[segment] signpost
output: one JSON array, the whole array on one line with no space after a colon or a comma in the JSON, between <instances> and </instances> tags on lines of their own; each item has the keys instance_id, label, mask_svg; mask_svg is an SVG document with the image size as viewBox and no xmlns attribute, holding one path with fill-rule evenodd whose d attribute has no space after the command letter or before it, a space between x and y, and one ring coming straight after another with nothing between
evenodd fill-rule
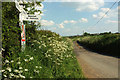
<instances>
[{"instance_id":1,"label":"signpost","mask_svg":"<svg viewBox=\"0 0 120 80\"><path fill-rule=\"evenodd\" d=\"M23 9L23 5L20 5L19 2L18 2L15 0L16 8L22 13L27 15L27 12Z\"/></svg>"},{"instance_id":2,"label":"signpost","mask_svg":"<svg viewBox=\"0 0 120 80\"><path fill-rule=\"evenodd\" d=\"M42 18L38 15L32 14L27 14L27 12L22 8L25 6L23 6L23 2L20 0L20 2L17 2L17 0L15 0L16 8L20 11L19 18L20 23L19 24L21 27L22 32L21 35L21 50L24 51L25 49L26 40L25 33L25 24L24 26L23 21L38 21ZM35 2L35 0L34 0L34 4ZM21 3L22 5L20 5Z\"/></svg>"},{"instance_id":3,"label":"signpost","mask_svg":"<svg viewBox=\"0 0 120 80\"><path fill-rule=\"evenodd\" d=\"M23 20L26 21L40 21L41 17L37 15L28 15L24 17Z\"/></svg>"}]
</instances>

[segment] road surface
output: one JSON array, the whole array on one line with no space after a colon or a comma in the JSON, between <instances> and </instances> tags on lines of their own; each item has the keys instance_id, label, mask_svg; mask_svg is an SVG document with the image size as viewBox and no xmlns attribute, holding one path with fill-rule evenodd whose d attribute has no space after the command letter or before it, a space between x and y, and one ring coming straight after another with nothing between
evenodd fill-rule
<instances>
[{"instance_id":1,"label":"road surface","mask_svg":"<svg viewBox=\"0 0 120 80\"><path fill-rule=\"evenodd\" d=\"M73 42L74 46L74 51L76 54L76 55L78 62L80 65L82 69L83 73L84 74L86 78L118 78L118 59L116 58L103 55L93 52L87 50L81 46L76 43L78 42Z\"/></svg>"}]
</instances>

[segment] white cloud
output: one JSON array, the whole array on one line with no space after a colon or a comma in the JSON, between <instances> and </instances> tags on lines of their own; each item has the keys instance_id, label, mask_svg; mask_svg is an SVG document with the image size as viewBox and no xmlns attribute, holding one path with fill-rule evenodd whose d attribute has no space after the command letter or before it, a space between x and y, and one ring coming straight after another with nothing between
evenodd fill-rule
<instances>
[{"instance_id":1,"label":"white cloud","mask_svg":"<svg viewBox=\"0 0 120 80\"><path fill-rule=\"evenodd\" d=\"M95 18L99 19L102 18L104 15L104 18L112 18L113 16L113 18L117 17L118 13L118 9L117 11L118 8L117 8L110 10L108 9L110 8L102 8L99 10L101 10L98 14L94 14L92 15L94 19ZM106 15L105 13L109 10L109 11Z\"/></svg>"},{"instance_id":2,"label":"white cloud","mask_svg":"<svg viewBox=\"0 0 120 80\"><path fill-rule=\"evenodd\" d=\"M77 21L72 20L69 22L73 24L77 23Z\"/></svg>"},{"instance_id":3,"label":"white cloud","mask_svg":"<svg viewBox=\"0 0 120 80\"><path fill-rule=\"evenodd\" d=\"M99 12L98 15L97 19L98 18L100 18L104 16L104 18L108 18L108 16L104 13L106 12Z\"/></svg>"},{"instance_id":4,"label":"white cloud","mask_svg":"<svg viewBox=\"0 0 120 80\"><path fill-rule=\"evenodd\" d=\"M93 14L93 16L92 14L93 18L97 18L97 15Z\"/></svg>"},{"instance_id":5,"label":"white cloud","mask_svg":"<svg viewBox=\"0 0 120 80\"><path fill-rule=\"evenodd\" d=\"M55 24L52 20L48 21L49 20L41 20L41 25L44 26L51 26Z\"/></svg>"},{"instance_id":6,"label":"white cloud","mask_svg":"<svg viewBox=\"0 0 120 80\"><path fill-rule=\"evenodd\" d=\"M85 18L81 18L80 22L87 22L89 21Z\"/></svg>"},{"instance_id":7,"label":"white cloud","mask_svg":"<svg viewBox=\"0 0 120 80\"><path fill-rule=\"evenodd\" d=\"M62 23L58 25L60 29L61 28L64 28L64 24Z\"/></svg>"},{"instance_id":8,"label":"white cloud","mask_svg":"<svg viewBox=\"0 0 120 80\"><path fill-rule=\"evenodd\" d=\"M85 1L89 2L94 1L92 0L44 0L44 2L87 2ZM106 2L115 2L117 0L103 0ZM99 2L101 0L93 0L96 2Z\"/></svg>"},{"instance_id":9,"label":"white cloud","mask_svg":"<svg viewBox=\"0 0 120 80\"><path fill-rule=\"evenodd\" d=\"M74 20L72 20L68 21L70 20L66 20L62 22L65 24L71 23L74 24L78 22Z\"/></svg>"},{"instance_id":10,"label":"white cloud","mask_svg":"<svg viewBox=\"0 0 120 80\"><path fill-rule=\"evenodd\" d=\"M70 20L66 20L61 23L62 24L58 24L56 25L60 28L64 28L64 25L67 24L71 23L72 24L76 24L78 22L87 22L89 21L85 18L81 18L81 20L80 21Z\"/></svg>"},{"instance_id":11,"label":"white cloud","mask_svg":"<svg viewBox=\"0 0 120 80\"><path fill-rule=\"evenodd\" d=\"M104 16L106 18L108 18L108 16L104 14L110 9L108 8L101 8L100 10L102 11L97 14L93 14L93 16L92 14L93 18L100 18Z\"/></svg>"},{"instance_id":12,"label":"white cloud","mask_svg":"<svg viewBox=\"0 0 120 80\"><path fill-rule=\"evenodd\" d=\"M63 5L75 8L76 11L93 11L97 10L104 5L104 0L78 0L77 3L73 3L65 4ZM72 0L69 0L70 3Z\"/></svg>"},{"instance_id":13,"label":"white cloud","mask_svg":"<svg viewBox=\"0 0 120 80\"><path fill-rule=\"evenodd\" d=\"M66 24L70 22L67 20L66 20L62 23L66 23Z\"/></svg>"},{"instance_id":14,"label":"white cloud","mask_svg":"<svg viewBox=\"0 0 120 80\"><path fill-rule=\"evenodd\" d=\"M102 13L103 12L105 12L111 9L109 8L101 8Z\"/></svg>"},{"instance_id":15,"label":"white cloud","mask_svg":"<svg viewBox=\"0 0 120 80\"><path fill-rule=\"evenodd\" d=\"M78 22L74 20L66 20L64 21L60 24L58 24L59 29L60 28L64 28L64 25L69 23L74 24Z\"/></svg>"},{"instance_id":16,"label":"white cloud","mask_svg":"<svg viewBox=\"0 0 120 80\"><path fill-rule=\"evenodd\" d=\"M107 20L107 23L118 23L118 21L112 20Z\"/></svg>"}]
</instances>

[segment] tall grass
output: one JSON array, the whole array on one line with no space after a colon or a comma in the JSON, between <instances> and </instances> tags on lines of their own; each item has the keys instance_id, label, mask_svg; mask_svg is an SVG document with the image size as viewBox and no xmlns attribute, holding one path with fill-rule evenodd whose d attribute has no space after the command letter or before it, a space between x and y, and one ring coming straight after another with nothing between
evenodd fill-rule
<instances>
[{"instance_id":1,"label":"tall grass","mask_svg":"<svg viewBox=\"0 0 120 80\"><path fill-rule=\"evenodd\" d=\"M57 34L49 31L38 31L36 35L34 35L34 39L36 39L30 42L32 43L28 45L24 52L17 53L10 58L7 58L3 60L3 70L1 70L3 74L2 78L79 78L84 79L84 77L80 68L78 64L75 56L73 53L73 47L71 40L67 38L63 38Z\"/></svg>"}]
</instances>

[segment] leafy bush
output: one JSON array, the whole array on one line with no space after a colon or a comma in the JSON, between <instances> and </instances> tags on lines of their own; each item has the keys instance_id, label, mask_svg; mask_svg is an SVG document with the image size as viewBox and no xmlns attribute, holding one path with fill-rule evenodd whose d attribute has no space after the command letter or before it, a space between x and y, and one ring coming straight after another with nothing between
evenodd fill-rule
<instances>
[{"instance_id":1,"label":"leafy bush","mask_svg":"<svg viewBox=\"0 0 120 80\"><path fill-rule=\"evenodd\" d=\"M2 53L4 57L5 56L9 56L14 53L16 53L20 51L20 43L21 37L19 36L21 32L19 25L18 27L18 22L19 22L18 18L19 14L18 16L19 13L15 6L15 4L11 2L3 2L2 5L2 47L6 50Z\"/></svg>"}]
</instances>

